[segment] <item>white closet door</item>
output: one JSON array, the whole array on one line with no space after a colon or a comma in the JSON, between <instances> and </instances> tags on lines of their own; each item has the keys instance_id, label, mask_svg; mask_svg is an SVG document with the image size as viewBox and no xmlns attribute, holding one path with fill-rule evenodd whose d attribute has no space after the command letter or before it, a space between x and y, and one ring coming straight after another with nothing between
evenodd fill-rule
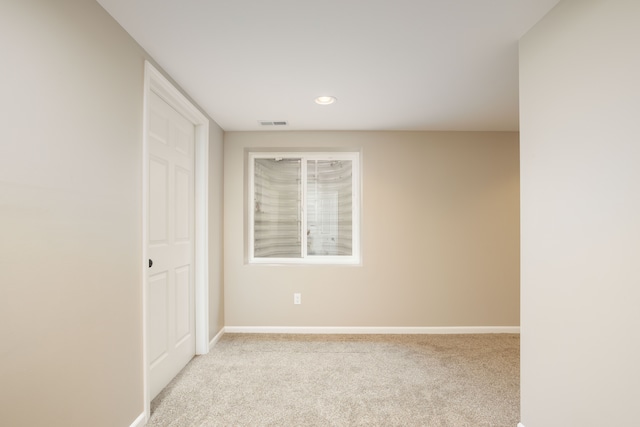
<instances>
[{"instance_id":1,"label":"white closet door","mask_svg":"<svg viewBox=\"0 0 640 427\"><path fill-rule=\"evenodd\" d=\"M150 399L154 398L177 374L191 359L195 353L194 267L194 125L171 107L153 92L149 99L148 135L149 163L148 240L147 245L149 260L147 287L147 352L148 356Z\"/></svg>"}]
</instances>

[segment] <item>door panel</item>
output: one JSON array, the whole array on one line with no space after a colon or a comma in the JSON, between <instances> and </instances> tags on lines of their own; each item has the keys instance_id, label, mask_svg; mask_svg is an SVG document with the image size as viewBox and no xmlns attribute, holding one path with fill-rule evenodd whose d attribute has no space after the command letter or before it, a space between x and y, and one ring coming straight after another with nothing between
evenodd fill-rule
<instances>
[{"instance_id":1,"label":"door panel","mask_svg":"<svg viewBox=\"0 0 640 427\"><path fill-rule=\"evenodd\" d=\"M186 122L188 123L179 123L174 127L175 135L175 149L179 152L188 156L192 156L194 147L193 142L193 124Z\"/></svg>"},{"instance_id":2,"label":"door panel","mask_svg":"<svg viewBox=\"0 0 640 427\"><path fill-rule=\"evenodd\" d=\"M149 180L150 184L149 199L149 241L156 244L167 241L167 235L168 199L167 195L168 189L168 176L169 174L167 162L161 159L151 158L149 166Z\"/></svg>"},{"instance_id":3,"label":"door panel","mask_svg":"<svg viewBox=\"0 0 640 427\"><path fill-rule=\"evenodd\" d=\"M147 251L154 264L148 268L147 311L149 381L150 399L154 398L177 374L191 359L195 353L194 276L193 272L194 246L194 144L195 130L193 124L173 109L155 93L151 93L149 100L148 142L149 154L149 223Z\"/></svg>"},{"instance_id":4,"label":"door panel","mask_svg":"<svg viewBox=\"0 0 640 427\"><path fill-rule=\"evenodd\" d=\"M176 270L175 304L176 314L176 339L178 343L182 342L185 338L188 338L190 331L190 320L191 314L188 309L189 305L188 303L191 297L189 284L191 272L189 266L184 266Z\"/></svg>"},{"instance_id":5,"label":"door panel","mask_svg":"<svg viewBox=\"0 0 640 427\"><path fill-rule=\"evenodd\" d=\"M148 304L149 317L155 319L163 319L167 310L167 298L168 286L166 273L160 273L160 274L150 277L148 281L149 291L149 306ZM158 361L162 356L166 356L168 337L168 324L165 322L157 322L148 335L149 360L152 365Z\"/></svg>"},{"instance_id":6,"label":"door panel","mask_svg":"<svg viewBox=\"0 0 640 427\"><path fill-rule=\"evenodd\" d=\"M176 199L175 210L175 238L176 242L182 242L186 241L190 238L189 231L190 222L189 219L192 215L190 211L189 196L190 198L190 180L189 171L188 171L178 167L175 170L175 195Z\"/></svg>"},{"instance_id":7,"label":"door panel","mask_svg":"<svg viewBox=\"0 0 640 427\"><path fill-rule=\"evenodd\" d=\"M150 111L149 115L148 130L149 138L156 142L164 144L168 144L168 138L170 134L169 127L170 126L168 117L159 111Z\"/></svg>"}]
</instances>

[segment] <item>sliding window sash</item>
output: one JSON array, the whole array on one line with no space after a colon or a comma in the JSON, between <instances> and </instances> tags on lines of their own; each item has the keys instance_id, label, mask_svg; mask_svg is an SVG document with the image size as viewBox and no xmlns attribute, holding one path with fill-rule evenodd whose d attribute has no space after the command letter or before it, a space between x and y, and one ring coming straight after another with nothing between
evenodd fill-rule
<instances>
[{"instance_id":1,"label":"sliding window sash","mask_svg":"<svg viewBox=\"0 0 640 427\"><path fill-rule=\"evenodd\" d=\"M248 156L248 259L250 263L285 264L360 264L360 182L359 153L348 153L250 152Z\"/></svg>"}]
</instances>

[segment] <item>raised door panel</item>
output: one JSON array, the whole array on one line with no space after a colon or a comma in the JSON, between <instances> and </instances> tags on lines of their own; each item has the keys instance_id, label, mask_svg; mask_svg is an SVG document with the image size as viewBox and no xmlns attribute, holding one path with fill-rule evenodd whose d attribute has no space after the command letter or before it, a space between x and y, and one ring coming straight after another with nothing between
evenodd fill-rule
<instances>
[{"instance_id":1,"label":"raised door panel","mask_svg":"<svg viewBox=\"0 0 640 427\"><path fill-rule=\"evenodd\" d=\"M174 216L175 220L175 242L183 242L189 240L191 235L192 221L193 214L191 210L192 174L187 170L181 167L176 167L174 172L175 182L174 184L175 192Z\"/></svg>"},{"instance_id":2,"label":"raised door panel","mask_svg":"<svg viewBox=\"0 0 640 427\"><path fill-rule=\"evenodd\" d=\"M189 338L192 333L192 314L190 310L191 302L193 297L190 286L191 278L191 270L190 266L183 266L175 270L175 314L176 346L180 346L185 340Z\"/></svg>"},{"instance_id":3,"label":"raised door panel","mask_svg":"<svg viewBox=\"0 0 640 427\"><path fill-rule=\"evenodd\" d=\"M150 329L150 333L148 337L148 341L149 361L152 366L156 364L163 358L167 356L168 345L169 341L169 320L167 315L168 311L168 275L166 271L149 278L148 283L149 288L148 297L148 309L150 318L154 320L154 327Z\"/></svg>"},{"instance_id":4,"label":"raised door panel","mask_svg":"<svg viewBox=\"0 0 640 427\"><path fill-rule=\"evenodd\" d=\"M168 240L169 193L168 195L169 183L169 176L168 163L165 159L151 158L149 162L149 216L148 220L149 228L149 240L150 244L166 243Z\"/></svg>"}]
</instances>

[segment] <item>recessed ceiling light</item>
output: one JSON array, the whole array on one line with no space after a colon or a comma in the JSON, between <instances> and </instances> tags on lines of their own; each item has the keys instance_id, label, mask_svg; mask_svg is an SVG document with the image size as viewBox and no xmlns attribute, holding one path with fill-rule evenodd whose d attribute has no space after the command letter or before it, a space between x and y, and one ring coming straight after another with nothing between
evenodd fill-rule
<instances>
[{"instance_id":1,"label":"recessed ceiling light","mask_svg":"<svg viewBox=\"0 0 640 427\"><path fill-rule=\"evenodd\" d=\"M332 96L320 96L315 99L315 102L320 105L328 105L333 104L336 100L336 98Z\"/></svg>"}]
</instances>

